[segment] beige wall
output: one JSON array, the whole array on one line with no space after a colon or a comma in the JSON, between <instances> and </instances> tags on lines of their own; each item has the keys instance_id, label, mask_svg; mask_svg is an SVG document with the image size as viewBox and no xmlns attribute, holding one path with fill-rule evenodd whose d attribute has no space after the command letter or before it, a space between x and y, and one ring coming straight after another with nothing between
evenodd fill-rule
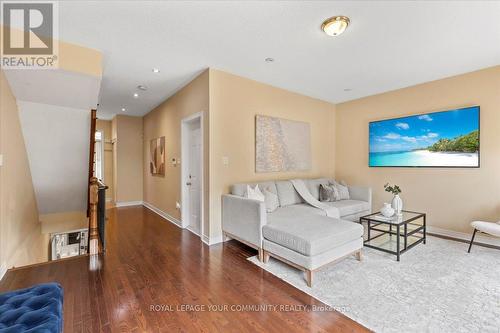
<instances>
[{"instance_id":1,"label":"beige wall","mask_svg":"<svg viewBox=\"0 0 500 333\"><path fill-rule=\"evenodd\" d=\"M111 122L111 131L112 151L112 155L113 163L112 161L113 168L112 175L113 183L113 187L110 192L110 194L112 194L113 199L116 203L117 193L116 187L117 181L117 147L116 143L117 133L117 127L116 129L117 122L116 117L114 117Z\"/></svg>"},{"instance_id":2,"label":"beige wall","mask_svg":"<svg viewBox=\"0 0 500 333\"><path fill-rule=\"evenodd\" d=\"M217 70L210 70L210 187L210 236L215 239L221 236L221 194L229 192L230 185L239 182L246 182L276 179L287 179L297 177L308 177L333 176L335 169L334 160L335 148L334 144L335 128L334 105L326 102L301 95ZM255 173L255 115L266 115L310 123L311 127L312 161L311 171L303 172ZM224 167L222 160L225 155L229 158L229 165Z\"/></svg>"},{"instance_id":3,"label":"beige wall","mask_svg":"<svg viewBox=\"0 0 500 333\"><path fill-rule=\"evenodd\" d=\"M68 212L48 214L39 215L39 219L41 224L41 232L44 234L48 234L52 233L69 231L79 229L88 228L89 224L86 211L74 211L72 212Z\"/></svg>"},{"instance_id":4,"label":"beige wall","mask_svg":"<svg viewBox=\"0 0 500 333\"><path fill-rule=\"evenodd\" d=\"M460 232L470 232L469 223L475 219L500 221L500 66L487 69L357 100L337 105L336 120L336 176L349 182L372 186L374 190L374 209L378 209L384 202L388 202L392 197L383 191L383 184L387 182L396 183L402 187L402 196L406 209L427 212L429 226ZM368 168L368 122L375 120L450 109L473 105L481 105L481 169L422 168Z\"/></svg>"},{"instance_id":5,"label":"beige wall","mask_svg":"<svg viewBox=\"0 0 500 333\"><path fill-rule=\"evenodd\" d=\"M58 51L57 65L58 69L94 76L101 77L102 75L102 53L98 50L70 43L60 40L53 40L54 44ZM11 27L10 30L18 34L22 34L25 32ZM0 24L0 35L3 36L4 25Z\"/></svg>"},{"instance_id":6,"label":"beige wall","mask_svg":"<svg viewBox=\"0 0 500 333\"><path fill-rule=\"evenodd\" d=\"M176 202L181 202L181 165L175 165L171 163L172 158L181 158L181 120L190 115L203 111L204 115L204 144L207 148L208 138L209 104L209 70L201 74L173 96L153 110L144 117L143 167L144 173L144 201L150 204L177 219L181 219L180 212L176 207ZM166 155L166 169L165 176L152 176L149 170L150 140L165 135ZM204 160L205 170L204 174L205 206L204 216L205 220L204 230L207 234L208 226L208 198L209 194L208 179L208 149L204 149Z\"/></svg>"},{"instance_id":7,"label":"beige wall","mask_svg":"<svg viewBox=\"0 0 500 333\"><path fill-rule=\"evenodd\" d=\"M104 159L103 157L104 165L104 183L109 187L106 193L106 197L107 201L113 201L114 190L113 181L114 177L113 172L114 168L113 163L113 154L112 131L112 122L105 120L97 120L96 125L96 130L103 132L104 136Z\"/></svg>"},{"instance_id":8,"label":"beige wall","mask_svg":"<svg viewBox=\"0 0 500 333\"><path fill-rule=\"evenodd\" d=\"M143 118L137 117L118 115L113 119L112 130L113 139L115 140L114 148L116 157L114 161L116 175L114 185L116 194L114 198L117 203L139 201L143 201Z\"/></svg>"},{"instance_id":9,"label":"beige wall","mask_svg":"<svg viewBox=\"0 0 500 333\"><path fill-rule=\"evenodd\" d=\"M97 50L61 41L59 41L59 68L74 72L101 77L102 75L102 53Z\"/></svg>"},{"instance_id":10,"label":"beige wall","mask_svg":"<svg viewBox=\"0 0 500 333\"><path fill-rule=\"evenodd\" d=\"M24 139L22 134L16 101L6 80L3 71L0 71L0 152L3 156L3 164L0 168L0 262L1 270L7 268L35 263L47 260L48 248L47 239L42 236L37 207Z\"/></svg>"},{"instance_id":11,"label":"beige wall","mask_svg":"<svg viewBox=\"0 0 500 333\"><path fill-rule=\"evenodd\" d=\"M181 157L180 128L181 119L196 112L205 111L205 155L206 194L205 235L216 241L221 236L221 194L228 192L232 183L300 177L334 176L352 183L371 186L374 190L374 209L392 198L383 191L383 183L396 182L403 187L403 197L407 208L428 212L429 226L461 232L467 232L469 221L476 218L500 220L500 205L498 201L500 186L500 176L497 171L500 166L500 133L497 129L500 122L500 66L480 71L335 105L213 69L208 70L158 107L144 117L143 165L144 183L144 200L179 220L180 214L174 203L181 200L181 167L172 165L171 159ZM368 168L368 121L449 109L476 104L481 105L481 169L454 169ZM306 172L255 173L255 118L257 114L266 115L311 123L312 143L312 169ZM166 136L166 177L154 177L149 174L149 141L160 136ZM222 157L229 157L229 166L223 166Z\"/></svg>"}]
</instances>

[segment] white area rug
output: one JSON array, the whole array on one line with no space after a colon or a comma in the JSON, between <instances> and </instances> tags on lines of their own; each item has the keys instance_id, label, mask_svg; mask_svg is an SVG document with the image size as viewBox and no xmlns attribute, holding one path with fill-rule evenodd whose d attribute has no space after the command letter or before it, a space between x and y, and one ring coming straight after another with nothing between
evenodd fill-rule
<instances>
[{"instance_id":1,"label":"white area rug","mask_svg":"<svg viewBox=\"0 0 500 333\"><path fill-rule=\"evenodd\" d=\"M304 273L272 258L267 264L260 263L256 257L248 258L254 263L301 290L332 307L345 309L344 314L352 319L377 332L500 332L500 250L490 249L474 245L471 253L467 254L468 244L428 236L427 244L420 244L401 256L401 261L397 262L394 256L368 248L363 249L364 259L359 263L353 256L315 272L313 288L307 287L304 278Z\"/></svg>"}]
</instances>

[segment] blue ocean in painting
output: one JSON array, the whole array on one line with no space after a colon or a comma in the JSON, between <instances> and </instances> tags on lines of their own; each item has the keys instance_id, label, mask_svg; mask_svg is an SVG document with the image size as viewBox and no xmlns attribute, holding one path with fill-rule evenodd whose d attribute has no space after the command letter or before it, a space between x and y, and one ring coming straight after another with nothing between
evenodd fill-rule
<instances>
[{"instance_id":1,"label":"blue ocean in painting","mask_svg":"<svg viewBox=\"0 0 500 333\"><path fill-rule=\"evenodd\" d=\"M381 166L442 166L475 167L479 166L479 106L466 108L387 120L370 123L369 131L369 165L374 167Z\"/></svg>"}]
</instances>

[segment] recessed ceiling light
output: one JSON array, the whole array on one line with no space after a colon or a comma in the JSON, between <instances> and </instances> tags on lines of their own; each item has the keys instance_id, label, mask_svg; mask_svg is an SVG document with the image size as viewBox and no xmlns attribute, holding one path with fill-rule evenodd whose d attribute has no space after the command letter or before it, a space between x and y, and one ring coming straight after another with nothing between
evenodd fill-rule
<instances>
[{"instance_id":1,"label":"recessed ceiling light","mask_svg":"<svg viewBox=\"0 0 500 333\"><path fill-rule=\"evenodd\" d=\"M147 87L144 85L139 85L136 87L140 90L145 91L147 90Z\"/></svg>"},{"instance_id":2,"label":"recessed ceiling light","mask_svg":"<svg viewBox=\"0 0 500 333\"><path fill-rule=\"evenodd\" d=\"M133 96L134 98L138 98L139 96L139 94L138 93L134 93Z\"/></svg>"},{"instance_id":3,"label":"recessed ceiling light","mask_svg":"<svg viewBox=\"0 0 500 333\"><path fill-rule=\"evenodd\" d=\"M321 27L322 29L327 35L332 36L337 36L341 34L345 31L348 26L350 22L349 18L345 16L334 16L324 21Z\"/></svg>"},{"instance_id":4,"label":"recessed ceiling light","mask_svg":"<svg viewBox=\"0 0 500 333\"><path fill-rule=\"evenodd\" d=\"M160 72L159 68L154 68L152 69L153 73L159 73Z\"/></svg>"},{"instance_id":5,"label":"recessed ceiling light","mask_svg":"<svg viewBox=\"0 0 500 333\"><path fill-rule=\"evenodd\" d=\"M126 108L121 108L121 111L124 112L126 111Z\"/></svg>"},{"instance_id":6,"label":"recessed ceiling light","mask_svg":"<svg viewBox=\"0 0 500 333\"><path fill-rule=\"evenodd\" d=\"M274 58L271 58L269 57L265 59L266 62L271 63L275 61Z\"/></svg>"}]
</instances>

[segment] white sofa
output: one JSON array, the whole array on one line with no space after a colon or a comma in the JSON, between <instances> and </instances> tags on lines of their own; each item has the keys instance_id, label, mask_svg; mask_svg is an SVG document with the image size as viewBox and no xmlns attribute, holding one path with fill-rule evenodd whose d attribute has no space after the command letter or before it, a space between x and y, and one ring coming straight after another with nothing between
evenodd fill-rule
<instances>
[{"instance_id":1,"label":"white sofa","mask_svg":"<svg viewBox=\"0 0 500 333\"><path fill-rule=\"evenodd\" d=\"M283 180L246 184L237 184L232 186L231 194L222 195L222 229L225 237L235 239L258 250L260 260L266 262L272 256L305 271L307 284L312 286L313 271L327 264L340 259L348 255L355 254L361 261L361 250L363 246L363 226L358 223L359 217L371 213L371 189L366 187L348 186L351 199L332 202L327 203L337 208L341 218L327 217L325 211L314 207L304 202L289 180ZM267 214L264 202L245 198L247 185L254 186L258 184L260 189L265 189L278 195L279 207L274 211ZM320 184L330 182L327 178L303 180L312 196L319 200L319 190Z\"/></svg>"}]
</instances>

